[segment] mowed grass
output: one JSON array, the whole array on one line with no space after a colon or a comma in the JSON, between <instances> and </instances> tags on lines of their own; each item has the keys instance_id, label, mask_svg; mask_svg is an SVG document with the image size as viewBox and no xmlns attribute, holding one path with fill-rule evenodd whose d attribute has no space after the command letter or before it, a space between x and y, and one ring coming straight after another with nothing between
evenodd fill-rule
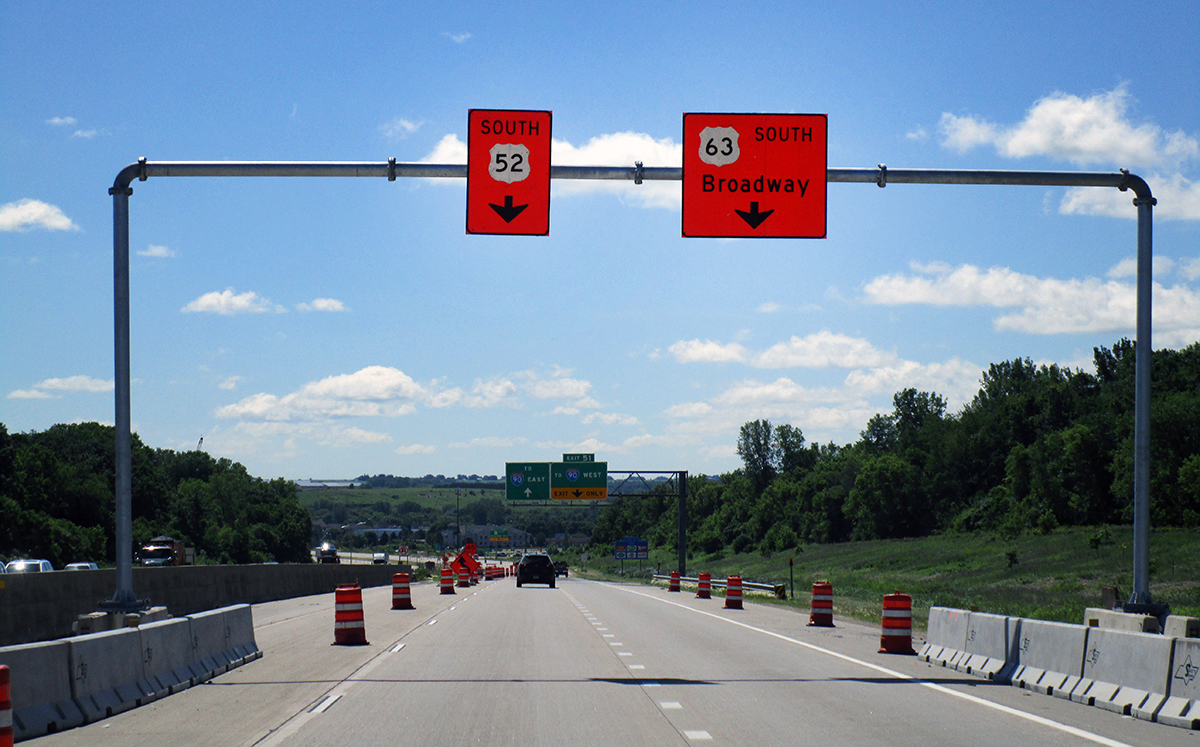
<instances>
[{"instance_id":1,"label":"mowed grass","mask_svg":"<svg viewBox=\"0 0 1200 747\"><path fill-rule=\"evenodd\" d=\"M897 591L913 596L914 625L925 628L930 606L943 606L1038 619L1082 623L1085 607L1101 606L1101 586L1116 586L1124 599L1131 591L1132 561L1132 527L1062 529L1046 535L1028 534L1009 540L987 534L949 535L912 539L812 545L790 553L764 556L759 553L694 557L688 560L687 575L693 577L704 570L721 579L738 573L747 581L790 584L788 558L793 559L795 597L783 602L755 594L754 600L809 609L812 582L822 580L833 584L835 615L879 622L883 595ZM1151 593L1155 601L1170 603L1172 613L1200 617L1200 530L1167 529L1151 532ZM674 550L659 547L643 565L645 579L660 566L666 574L678 564ZM621 564L609 557L588 559L583 570L606 576L617 576ZM638 563L626 561L626 577L637 576Z\"/></svg>"}]
</instances>

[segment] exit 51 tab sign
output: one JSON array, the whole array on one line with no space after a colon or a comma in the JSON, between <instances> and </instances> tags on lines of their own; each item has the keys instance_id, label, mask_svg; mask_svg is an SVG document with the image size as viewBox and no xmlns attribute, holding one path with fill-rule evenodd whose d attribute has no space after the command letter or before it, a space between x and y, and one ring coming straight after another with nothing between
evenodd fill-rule
<instances>
[{"instance_id":1,"label":"exit 51 tab sign","mask_svg":"<svg viewBox=\"0 0 1200 747\"><path fill-rule=\"evenodd\" d=\"M549 223L551 132L552 114L548 111L494 110L471 109L469 113L468 133L467 234L549 235Z\"/></svg>"},{"instance_id":2,"label":"exit 51 tab sign","mask_svg":"<svg viewBox=\"0 0 1200 747\"><path fill-rule=\"evenodd\" d=\"M827 116L823 114L744 114L690 113L683 116L683 177L682 236L692 237L824 238L826 234Z\"/></svg>"}]
</instances>

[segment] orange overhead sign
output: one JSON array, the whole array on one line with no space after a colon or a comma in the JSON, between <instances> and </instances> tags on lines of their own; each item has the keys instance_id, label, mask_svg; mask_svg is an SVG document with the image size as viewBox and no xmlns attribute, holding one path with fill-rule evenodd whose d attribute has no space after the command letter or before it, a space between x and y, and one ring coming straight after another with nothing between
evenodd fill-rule
<instances>
[{"instance_id":1,"label":"orange overhead sign","mask_svg":"<svg viewBox=\"0 0 1200 747\"><path fill-rule=\"evenodd\" d=\"M827 115L821 114L747 114L691 113L683 115L683 178L682 233L684 237L825 238L826 232Z\"/></svg>"},{"instance_id":2,"label":"orange overhead sign","mask_svg":"<svg viewBox=\"0 0 1200 747\"><path fill-rule=\"evenodd\" d=\"M499 110L471 109L469 113L468 132L467 218L466 229L468 234L549 235L549 222L551 132L552 116L550 111Z\"/></svg>"}]
</instances>

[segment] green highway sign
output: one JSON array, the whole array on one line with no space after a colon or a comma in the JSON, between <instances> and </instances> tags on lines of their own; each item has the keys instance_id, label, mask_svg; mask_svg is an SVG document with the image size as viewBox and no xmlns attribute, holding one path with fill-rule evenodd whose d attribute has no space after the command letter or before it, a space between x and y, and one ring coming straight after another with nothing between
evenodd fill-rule
<instances>
[{"instance_id":1,"label":"green highway sign","mask_svg":"<svg viewBox=\"0 0 1200 747\"><path fill-rule=\"evenodd\" d=\"M510 501L546 501L550 499L550 463L538 463L523 462L519 463L506 463L506 498Z\"/></svg>"},{"instance_id":2,"label":"green highway sign","mask_svg":"<svg viewBox=\"0 0 1200 747\"><path fill-rule=\"evenodd\" d=\"M595 453L565 453L563 456L563 462L595 462Z\"/></svg>"},{"instance_id":3,"label":"green highway sign","mask_svg":"<svg viewBox=\"0 0 1200 747\"><path fill-rule=\"evenodd\" d=\"M550 464L550 498L558 500L605 500L607 496L607 462L594 462L566 461Z\"/></svg>"}]
</instances>

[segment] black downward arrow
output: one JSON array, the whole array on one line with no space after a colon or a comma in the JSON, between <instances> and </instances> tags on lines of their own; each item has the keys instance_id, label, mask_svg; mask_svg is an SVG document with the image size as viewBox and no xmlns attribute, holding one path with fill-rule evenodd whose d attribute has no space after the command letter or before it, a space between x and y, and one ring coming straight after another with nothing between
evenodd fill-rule
<instances>
[{"instance_id":1,"label":"black downward arrow","mask_svg":"<svg viewBox=\"0 0 1200 747\"><path fill-rule=\"evenodd\" d=\"M529 204L514 206L512 196L505 196L505 200L503 206L492 203L488 203L491 208L507 223L511 223L522 211L528 207Z\"/></svg>"},{"instance_id":2,"label":"black downward arrow","mask_svg":"<svg viewBox=\"0 0 1200 747\"><path fill-rule=\"evenodd\" d=\"M759 212L759 202L750 202L750 211L748 212L734 209L736 213L754 230L765 221L774 211L773 209L762 212Z\"/></svg>"},{"instance_id":3,"label":"black downward arrow","mask_svg":"<svg viewBox=\"0 0 1200 747\"><path fill-rule=\"evenodd\" d=\"M574 495L577 499L578 498L582 495L582 491L581 491L577 489L574 491Z\"/></svg>"}]
</instances>

